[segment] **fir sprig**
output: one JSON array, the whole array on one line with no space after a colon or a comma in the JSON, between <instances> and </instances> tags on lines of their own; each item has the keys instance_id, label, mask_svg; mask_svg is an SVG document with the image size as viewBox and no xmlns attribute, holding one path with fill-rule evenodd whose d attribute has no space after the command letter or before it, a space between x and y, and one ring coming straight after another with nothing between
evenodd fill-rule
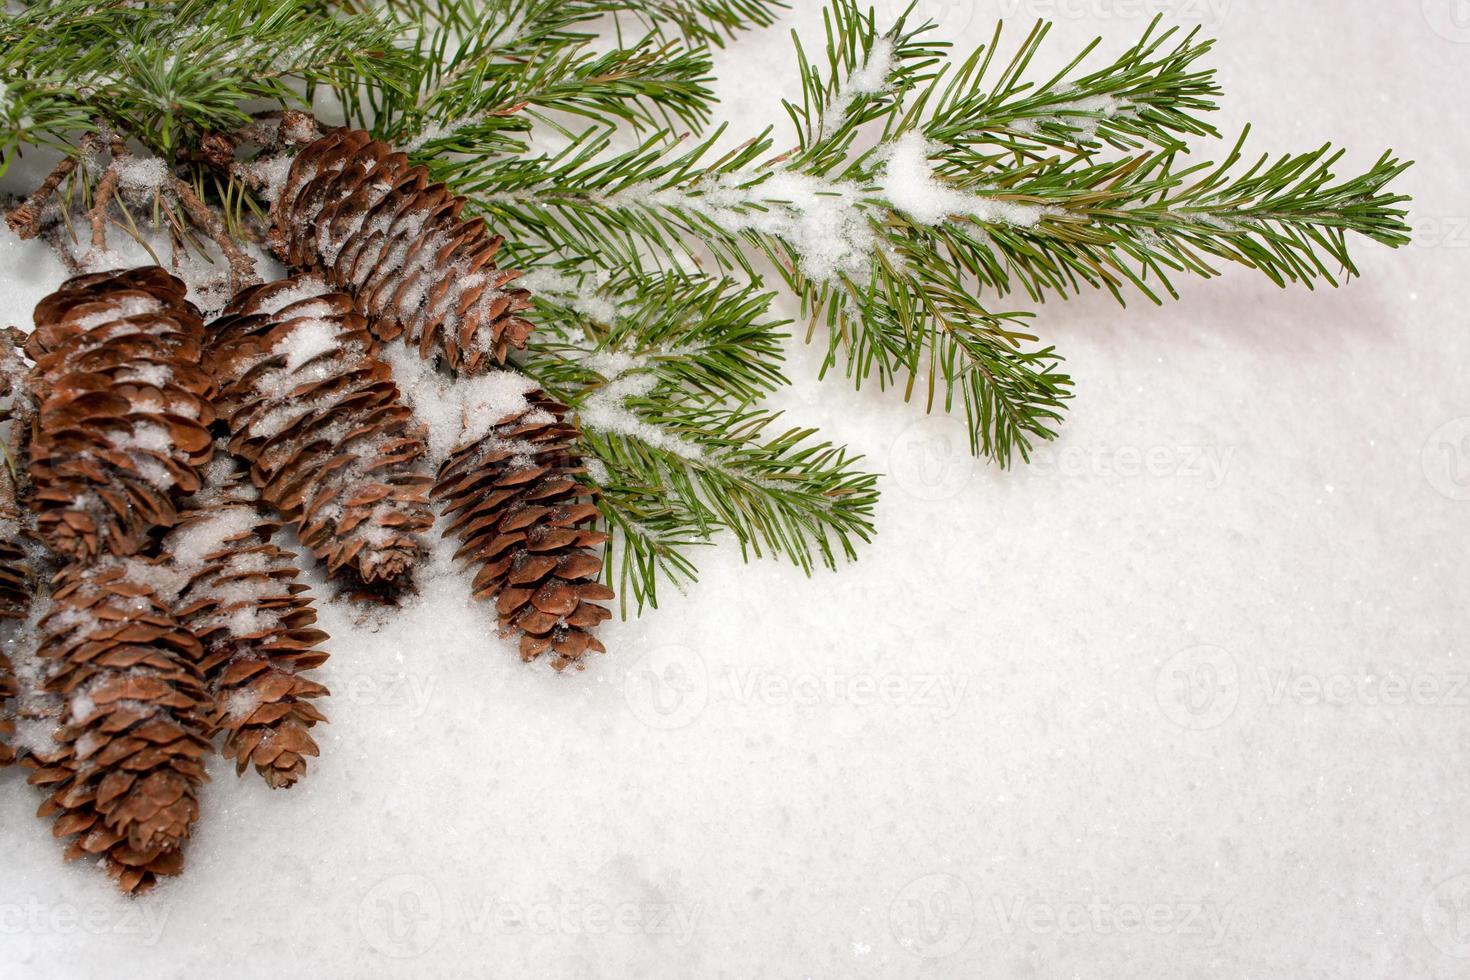
<instances>
[{"instance_id":1,"label":"fir sprig","mask_svg":"<svg viewBox=\"0 0 1470 980\"><path fill-rule=\"evenodd\" d=\"M501 0L490 4L446 0L433 4L431 17L400 22L404 34L413 38L412 52L423 69L404 91L382 89L378 100L370 99L360 123L374 126L382 136L424 147L424 153L463 152L481 155L490 147L504 153L525 152L525 137L535 122L568 117L587 119L606 127L699 126L708 116L714 98L708 87L711 60L703 47L689 47L652 30L606 51L594 48L596 23L620 5L600 0ZM410 8L409 15L424 18L424 12Z\"/></svg>"},{"instance_id":2,"label":"fir sprig","mask_svg":"<svg viewBox=\"0 0 1470 980\"><path fill-rule=\"evenodd\" d=\"M815 430L780 426L781 414L753 404L787 382L781 372L783 324L769 318L770 293L729 281L669 274L604 283L595 296L562 294L544 279L537 300L541 336L531 344L521 368L555 397L572 405L582 421L582 450L594 464L589 480L600 489L599 506L608 525L619 532L609 544L605 568L625 603L657 605L660 579L678 586L695 578L695 568L684 552L724 531L733 534L746 557L784 556L806 571L855 555L856 544L871 537L877 478L856 468L860 458L817 438Z\"/></svg>"},{"instance_id":3,"label":"fir sprig","mask_svg":"<svg viewBox=\"0 0 1470 980\"><path fill-rule=\"evenodd\" d=\"M229 132L250 122L252 102L308 106L311 88L324 85L350 101L363 89L387 91L408 83L416 64L397 43L397 34L383 19L370 15L331 15L315 0L245 0L235 3L189 0L140 4L97 3L93 0L57 0L23 6L18 12L0 15L0 72L25 100L24 107L0 133L1 169L20 145L42 142L75 147L77 130L89 125L105 126L171 162L208 132Z\"/></svg>"},{"instance_id":4,"label":"fir sprig","mask_svg":"<svg viewBox=\"0 0 1470 980\"><path fill-rule=\"evenodd\" d=\"M509 159L460 150L451 164L459 187L532 258L552 257L610 271L692 268L704 261L763 283L771 270L799 298L810 329L827 331L827 368L922 395L929 406L964 407L976 450L1006 464L1055 432L1071 384L1054 349L1039 342L1026 316L995 305L1017 287L1034 300L1100 286L1121 298L1130 286L1154 301L1173 293L1172 274L1216 275L1216 260L1257 269L1277 283L1336 281L1355 274L1347 239L1354 233L1394 247L1408 241L1401 196L1387 189L1407 165L1387 153L1365 173L1340 180L1333 171L1342 156L1329 148L1262 161L1242 171L1244 138L1219 166L1189 163L1187 138L1216 135L1203 118L1218 92L1212 72L1198 66L1210 43L1151 24L1139 42L1101 68L1081 72L1088 49L1041 84L1022 79L1047 32L1038 26L1010 59L999 58L1000 37L954 66L930 24L900 20L886 31L853 0L835 0L826 10L827 38L820 64L798 44L803 100L786 106L796 129L796 145L781 153L767 131L719 157L725 129L691 140L672 128L653 132L635 148L617 153L605 127L584 128L554 153Z\"/></svg>"},{"instance_id":5,"label":"fir sprig","mask_svg":"<svg viewBox=\"0 0 1470 980\"><path fill-rule=\"evenodd\" d=\"M794 129L789 139L716 125L711 49L742 29L772 23L780 0L249 0L234 5L185 0L143 4L55 0L0 15L0 172L21 146L48 145L79 156L86 131L134 141L173 164L190 160L207 134L240 129L263 109L310 105L328 88L346 119L406 148L508 238L505 259L532 271L539 335L519 366L578 413L604 520L616 533L607 569L635 605L657 601L658 582L692 580L691 548L730 532L750 555L782 554L806 570L848 554L871 533L875 484L850 455L803 428L787 431L761 400L782 384L783 326L767 314L775 288L800 300L799 334L826 347L824 369L967 415L975 451L1007 464L1057 432L1072 386L1056 350L1040 338L1033 313L1014 308L1095 289L1162 302L1180 275L1214 276L1231 264L1257 270L1277 284L1336 284L1357 273L1348 244L1354 235L1395 247L1408 241L1401 196L1391 186L1407 165L1388 152L1363 172L1340 176L1341 150L1259 156L1242 135L1217 166L1190 153L1219 135L1207 119L1221 92L1205 61L1210 41L1153 23L1122 53L1098 62L1096 41L1048 78L1030 78L1049 29L1038 23L1011 49L1000 26L986 45L958 56L911 12L886 25L857 0L828 0L821 45L795 40L801 97L783 105ZM196 201L212 186L231 233L244 234L261 207L235 178L192 170ZM62 198L86 200L97 168L83 162Z\"/></svg>"}]
</instances>

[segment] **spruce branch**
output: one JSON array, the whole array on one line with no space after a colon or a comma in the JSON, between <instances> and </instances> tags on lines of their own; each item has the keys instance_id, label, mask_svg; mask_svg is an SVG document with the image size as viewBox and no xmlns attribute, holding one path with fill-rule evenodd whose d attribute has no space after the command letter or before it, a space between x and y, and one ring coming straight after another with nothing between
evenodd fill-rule
<instances>
[{"instance_id":1,"label":"spruce branch","mask_svg":"<svg viewBox=\"0 0 1470 980\"><path fill-rule=\"evenodd\" d=\"M612 19L620 39L624 38L624 22L636 26L640 33L651 33L665 40L682 39L686 44L722 46L726 38L734 38L739 31L772 25L780 10L789 6L788 0L566 0L554 4L543 0L386 0L386 6L405 22L416 25L429 25L464 34L485 15L516 27L515 33L525 37L528 25L545 24L554 17L563 25L590 22L606 18Z\"/></svg>"},{"instance_id":2,"label":"spruce branch","mask_svg":"<svg viewBox=\"0 0 1470 980\"><path fill-rule=\"evenodd\" d=\"M1362 174L1337 177L1342 154L1329 147L1246 163L1244 135L1220 164L1190 164L1187 138L1216 135L1204 118L1218 92L1212 72L1198 66L1210 43L1151 23L1138 43L1101 68L1082 72L1095 43L1042 84L1022 80L1047 31L1039 24L1010 59L997 56L1001 38L954 65L929 25L900 20L886 31L853 0L834 0L826 10L826 44L820 64L797 43L804 96L785 106L795 125L795 145L779 153L769 130L718 156L725 128L695 139L667 127L620 153L602 128L584 128L556 152L511 160L458 147L455 176L476 206L532 255L589 262L611 272L712 267L761 284L771 272L800 299L810 330L828 330L827 370L838 367L858 384L871 380L967 413L974 449L1005 464L1054 434L1071 385L1054 350L1023 326L1028 318L996 304L1018 288L1034 301L1103 287L1123 301L1127 286L1156 301L1174 293L1173 274L1216 275L1216 261L1252 267L1278 283L1336 283L1356 274L1347 239L1355 234L1392 247L1408 241L1401 196L1388 188L1408 165L1387 153Z\"/></svg>"},{"instance_id":3,"label":"spruce branch","mask_svg":"<svg viewBox=\"0 0 1470 980\"><path fill-rule=\"evenodd\" d=\"M692 576L692 568L668 560L668 554L694 541L709 541L718 531L731 531L739 542L743 558L784 556L809 574L817 563L834 568L839 554L855 560L857 542L871 539L877 477L855 469L858 458L827 442L816 442L813 428L779 429L780 412L744 407L727 408L695 404L676 405L634 398L626 405L645 430L629 432L589 429L582 439L586 450L606 471L590 478L603 494L599 504L608 525L623 531L621 545L633 552L631 562L609 553L607 566L623 568L617 587L624 596L632 594L637 604L657 605L657 576L642 571L639 580L630 577L633 570L655 570L673 583ZM654 496L666 500L660 511L650 516L645 504Z\"/></svg>"},{"instance_id":4,"label":"spruce branch","mask_svg":"<svg viewBox=\"0 0 1470 980\"><path fill-rule=\"evenodd\" d=\"M752 404L787 381L781 374L783 324L767 317L771 293L729 280L668 274L605 282L591 298L568 276L561 288L543 278L536 303L545 334L529 346L522 369L580 415L584 455L597 461L589 478L599 490L599 507L608 526L618 532L608 544L604 568L625 602L656 605L660 579L678 586L696 576L684 552L726 530L734 535L747 557L782 556L809 573L819 563L831 568L839 555L854 558L856 543L871 536L877 477L857 470L858 457L817 438L814 429L781 429L780 414Z\"/></svg>"},{"instance_id":5,"label":"spruce branch","mask_svg":"<svg viewBox=\"0 0 1470 980\"><path fill-rule=\"evenodd\" d=\"M523 367L549 388L562 392L593 389L607 380L591 365L615 356L642 365L662 383L678 389L681 393L716 400L751 401L765 396L790 383L782 372L784 324L768 319L770 293L730 280L668 273L644 277L621 277L594 288L581 278L534 273L527 279L535 289L538 329Z\"/></svg>"},{"instance_id":6,"label":"spruce branch","mask_svg":"<svg viewBox=\"0 0 1470 980\"><path fill-rule=\"evenodd\" d=\"M347 118L404 147L509 239L501 257L531 271L539 333L519 366L578 415L604 522L616 532L605 568L637 606L657 602L658 584L693 580L689 549L729 531L750 555L782 555L804 569L833 562L871 534L875 486L847 451L784 424L761 401L782 384L783 324L768 315L774 288L798 298L801 335L826 347L822 371L922 398L927 408L966 413L975 451L1006 464L1057 433L1072 381L1023 306L1095 289L1162 302L1180 275L1215 276L1231 264L1257 270L1277 284L1337 284L1357 274L1349 240L1358 235L1392 247L1407 242L1402 196L1392 186L1407 165L1388 152L1364 170L1346 169L1340 149L1263 156L1238 139L1215 165L1193 154L1220 135L1207 119L1221 93L1200 35L1149 25L1136 43L1105 59L1094 41L1049 77L1031 78L1050 28L1039 22L1012 48L1000 29L977 51L956 53L911 11L889 26L856 0L828 0L820 45L795 39L801 96L783 105L793 133L742 133L715 123L711 46L775 18L778 0L254 0L228 5L182 0L136 5L93 0L13 3L0 18L0 173L23 147L50 146L65 160L8 218L18 233L104 242L109 223L136 235L133 209L149 208L176 248L222 249L237 283L251 277L238 243L260 232L270 166L239 151L250 144L274 154L318 131L314 123L288 139L275 138L325 88ZM122 178L117 162L128 154L163 163L163 176L150 188Z\"/></svg>"},{"instance_id":7,"label":"spruce branch","mask_svg":"<svg viewBox=\"0 0 1470 980\"><path fill-rule=\"evenodd\" d=\"M385 92L361 121L385 139L421 148L427 156L455 151L525 153L528 135L538 122L555 128L568 117L590 120L609 129L702 125L711 111L710 58L703 45L690 46L651 30L610 50L598 50L593 25L620 4L583 0L567 3L538 0L504 0L490 5L449 0L432 4L432 13L411 9L401 28L415 38L411 52L422 68L403 92Z\"/></svg>"},{"instance_id":8,"label":"spruce branch","mask_svg":"<svg viewBox=\"0 0 1470 980\"><path fill-rule=\"evenodd\" d=\"M18 146L41 143L65 150L75 145L76 133L97 121L170 161L197 147L205 133L230 131L251 122L249 104L260 101L282 105L308 105L314 87L328 86L350 105L365 91L382 91L404 86L416 67L409 53L396 44L397 32L379 15L337 15L314 0L246 0L228 5L201 0L124 4L83 0L23 3L16 12L0 13L0 70L6 78L7 100L14 103L0 120L0 152L6 164Z\"/></svg>"}]
</instances>

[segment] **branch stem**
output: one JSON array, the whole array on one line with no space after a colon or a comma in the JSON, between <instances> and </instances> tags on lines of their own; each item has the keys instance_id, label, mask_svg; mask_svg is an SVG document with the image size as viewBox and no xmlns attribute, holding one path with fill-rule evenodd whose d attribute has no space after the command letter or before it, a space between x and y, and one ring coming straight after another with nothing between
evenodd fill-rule
<instances>
[{"instance_id":1,"label":"branch stem","mask_svg":"<svg viewBox=\"0 0 1470 980\"><path fill-rule=\"evenodd\" d=\"M33 238L39 233L41 217L45 206L58 187L76 168L78 161L76 157L68 156L59 161L42 183L19 205L6 214L6 224L22 241ZM87 145L89 136L84 138L83 147Z\"/></svg>"}]
</instances>

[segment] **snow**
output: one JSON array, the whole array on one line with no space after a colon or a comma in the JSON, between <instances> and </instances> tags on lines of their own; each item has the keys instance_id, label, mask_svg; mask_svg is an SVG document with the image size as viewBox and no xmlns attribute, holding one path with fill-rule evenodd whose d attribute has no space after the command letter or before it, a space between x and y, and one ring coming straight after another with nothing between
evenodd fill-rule
<instances>
[{"instance_id":1,"label":"snow","mask_svg":"<svg viewBox=\"0 0 1470 980\"><path fill-rule=\"evenodd\" d=\"M121 157L113 160L111 167L118 175L118 183L122 189L138 193L147 193L155 191L166 181L169 175L168 165L159 157Z\"/></svg>"},{"instance_id":2,"label":"snow","mask_svg":"<svg viewBox=\"0 0 1470 980\"><path fill-rule=\"evenodd\" d=\"M516 285L529 291L535 296L547 298L601 323L612 324L620 317L619 305L610 297L598 293L596 288L602 284L595 280L590 286L579 282L570 276L559 274L547 269L533 269L528 271L517 281Z\"/></svg>"},{"instance_id":3,"label":"snow","mask_svg":"<svg viewBox=\"0 0 1470 980\"><path fill-rule=\"evenodd\" d=\"M170 534L169 539L169 557L175 564L191 573L203 567L208 556L218 551L224 543L254 530L260 520L249 507L224 507Z\"/></svg>"},{"instance_id":4,"label":"snow","mask_svg":"<svg viewBox=\"0 0 1470 980\"><path fill-rule=\"evenodd\" d=\"M1080 138L1089 140L1096 136L1097 131L1104 120L1116 118L1133 108L1128 103L1108 95L1094 95L1060 103L1052 106L1052 118L1065 122L1075 130ZM1033 119L1025 121L1016 128L1023 132L1036 132L1039 120Z\"/></svg>"},{"instance_id":5,"label":"snow","mask_svg":"<svg viewBox=\"0 0 1470 980\"><path fill-rule=\"evenodd\" d=\"M780 238L792 248L802 273L816 281L834 281L841 275L864 277L879 242L871 223L882 215L876 197L921 222L933 224L957 217L969 216L990 223L1030 228L1045 214L1043 208L1011 202L947 185L936 177L929 160L930 149L919 134L909 132L887 147L875 194L851 181L829 180L787 170L726 174L704 180L693 191L635 186L608 196L611 203L683 209L728 232L748 232Z\"/></svg>"},{"instance_id":6,"label":"snow","mask_svg":"<svg viewBox=\"0 0 1470 980\"><path fill-rule=\"evenodd\" d=\"M283 369L288 373L294 373L313 360L338 348L339 325L326 320L311 318L297 324L286 337L281 340L274 349L276 353L284 353L287 359Z\"/></svg>"},{"instance_id":7,"label":"snow","mask_svg":"<svg viewBox=\"0 0 1470 980\"><path fill-rule=\"evenodd\" d=\"M778 562L742 563L733 541L696 552L702 580L640 618L603 627L608 652L575 677L520 663L441 542L405 607L373 614L336 600L321 607L333 658L312 675L331 688L320 757L299 787L274 793L215 759L184 877L130 902L87 862L65 863L20 769L0 773L0 974L7 977L200 976L1089 977L1464 977L1467 958L1456 918L1469 904L1465 594L1470 587L1470 402L1465 391L1470 129L1445 124L1445 91L1464 91L1470 69L1447 12L1431 23L1395 4L1300 5L1234 0L1216 32L1227 97L1215 123L1229 134L1250 118L1257 149L1305 148L1340 139L1362 167L1389 145L1413 155L1415 245L1395 252L1355 243L1363 279L1342 290L1281 290L1243 271L1184 286L1179 302L1119 306L1102 295L1043 307L1035 330L1065 353L1080 387L1059 441L1008 472L968 459L959 427L887 392L816 378L823 349L794 346L776 408L861 452L883 474L878 536L853 565L809 579ZM931 3L922 12L974 46L1006 15L1010 51L1036 15L1058 19L1030 77L1041 78L1098 33L1110 53L1134 42L1158 4ZM819 45L820 4L799 4L775 27L719 53L716 73L739 137L781 117L779 98L797 98L788 29ZM0 234L0 320L28 326L32 305L63 276L44 246ZM42 721L21 724L28 744L48 734ZM3 188L34 185L16 163Z\"/></svg>"},{"instance_id":8,"label":"snow","mask_svg":"<svg viewBox=\"0 0 1470 980\"><path fill-rule=\"evenodd\" d=\"M726 175L703 181L692 195L680 189L655 190L636 185L608 197L611 203L677 208L697 214L714 226L730 232L750 232L782 238L795 250L803 273L817 281L830 281L842 273L855 274L865 271L876 240L865 211L859 206L863 189L852 183L826 180L788 171L776 171L750 187L757 174Z\"/></svg>"},{"instance_id":9,"label":"snow","mask_svg":"<svg viewBox=\"0 0 1470 980\"><path fill-rule=\"evenodd\" d=\"M999 200L946 185L935 177L930 160L931 148L920 134L911 132L894 141L882 170L882 196L896 209L925 224L938 224L955 216L971 216L983 222L1024 227L1034 226L1044 213L1042 208Z\"/></svg>"},{"instance_id":10,"label":"snow","mask_svg":"<svg viewBox=\"0 0 1470 980\"><path fill-rule=\"evenodd\" d=\"M477 377L456 380L437 371L434 366L404 343L383 345L380 353L390 366L405 401L428 427L430 470L436 469L453 450L481 439L497 424L524 411L527 406L527 395L535 390L535 383L517 372L496 371Z\"/></svg>"},{"instance_id":11,"label":"snow","mask_svg":"<svg viewBox=\"0 0 1470 980\"><path fill-rule=\"evenodd\" d=\"M274 205L285 185L293 159L292 155L284 153L277 153L263 156L246 164L241 165L241 170L249 177L259 182L263 200L269 205Z\"/></svg>"},{"instance_id":12,"label":"snow","mask_svg":"<svg viewBox=\"0 0 1470 980\"><path fill-rule=\"evenodd\" d=\"M657 383L657 377L637 358L622 353L602 353L588 357L588 366L602 374L608 382L587 398L581 406L580 421L586 429L637 437L651 446L678 454L689 459L699 459L704 455L698 446L641 418L628 404L629 400L647 395Z\"/></svg>"},{"instance_id":13,"label":"snow","mask_svg":"<svg viewBox=\"0 0 1470 980\"><path fill-rule=\"evenodd\" d=\"M875 39L864 63L845 79L823 113L820 128L822 133L829 134L841 125L853 103L858 97L875 95L885 91L893 66L894 42L891 37L883 36Z\"/></svg>"},{"instance_id":14,"label":"snow","mask_svg":"<svg viewBox=\"0 0 1470 980\"><path fill-rule=\"evenodd\" d=\"M78 327L85 330L113 320L137 316L159 310L162 304L151 296L137 295L111 301L107 304L107 308L78 317L75 321Z\"/></svg>"}]
</instances>

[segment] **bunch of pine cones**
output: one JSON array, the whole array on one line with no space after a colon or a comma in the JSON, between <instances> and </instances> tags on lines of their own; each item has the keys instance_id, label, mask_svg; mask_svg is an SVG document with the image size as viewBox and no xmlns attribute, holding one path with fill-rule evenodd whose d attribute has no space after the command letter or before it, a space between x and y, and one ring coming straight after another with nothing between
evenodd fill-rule
<instances>
[{"instance_id":1,"label":"bunch of pine cones","mask_svg":"<svg viewBox=\"0 0 1470 980\"><path fill-rule=\"evenodd\" d=\"M241 773L252 767L272 787L289 787L305 775L326 689L307 675L327 659L311 596L279 534L286 526L353 598L393 602L407 592L439 507L474 572L473 593L494 600L502 629L528 661L545 655L557 670L578 666L587 650L604 650L592 632L607 616L596 506L583 482L568 408L533 390L521 411L486 421L432 473L424 425L405 404L380 349L399 337L458 377L503 369L509 350L527 342L529 296L493 261L501 240L460 215L463 204L403 156L359 131L337 130L300 151L271 213L270 245L298 274L241 291L210 324L186 298L184 284L158 266L75 277L37 305L23 355L7 348L12 470L0 475L0 619L16 663L0 654L0 767L20 760L47 796L41 808L74 857L93 856L129 894L179 872L214 743Z\"/></svg>"}]
</instances>

